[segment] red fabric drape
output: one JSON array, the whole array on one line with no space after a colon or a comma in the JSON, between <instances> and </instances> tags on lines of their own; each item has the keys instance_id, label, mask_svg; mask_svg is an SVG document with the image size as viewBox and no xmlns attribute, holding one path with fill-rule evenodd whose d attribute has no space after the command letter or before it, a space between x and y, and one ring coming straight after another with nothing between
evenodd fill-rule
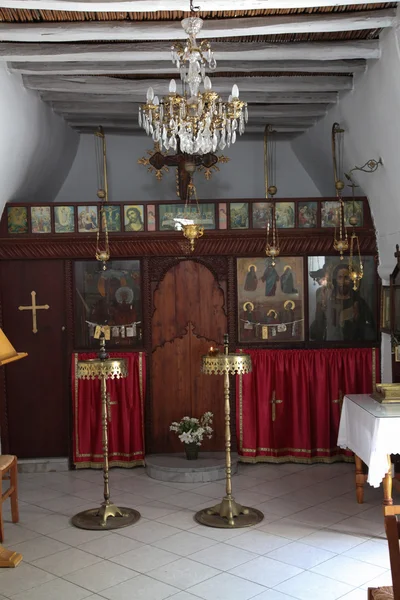
<instances>
[{"instance_id":1,"label":"red fabric drape","mask_svg":"<svg viewBox=\"0 0 400 600\"><path fill-rule=\"evenodd\" d=\"M349 348L345 349L300 350L245 350L252 358L252 373L237 377L236 395L238 451L243 460L254 461L332 462L336 460L349 460L352 454L336 446L343 395L349 394L371 393L379 376L379 356L376 348Z\"/></svg>"},{"instance_id":2,"label":"red fabric drape","mask_svg":"<svg viewBox=\"0 0 400 600\"><path fill-rule=\"evenodd\" d=\"M110 395L111 405L111 420L109 424L109 452L110 466L120 466L127 467L144 464L144 427L145 367L145 353L109 353L110 358L126 358L128 368L128 377L119 379L108 379L107 384L107 391ZM73 421L74 425L73 436L73 462L79 468L100 467L103 459L102 442L100 380L78 380L75 376L77 361L97 357L97 353L74 353L72 359Z\"/></svg>"}]
</instances>

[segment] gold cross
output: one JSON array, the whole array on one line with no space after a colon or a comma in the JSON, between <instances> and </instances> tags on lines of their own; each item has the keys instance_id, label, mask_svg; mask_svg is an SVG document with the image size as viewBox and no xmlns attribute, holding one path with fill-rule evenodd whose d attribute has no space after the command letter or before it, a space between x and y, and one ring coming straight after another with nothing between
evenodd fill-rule
<instances>
[{"instance_id":1,"label":"gold cross","mask_svg":"<svg viewBox=\"0 0 400 600\"><path fill-rule=\"evenodd\" d=\"M284 403L283 402L283 400L277 399L276 400L275 389L272 394L272 398L270 402L271 402L272 406L272 421L274 422L276 418L276 404Z\"/></svg>"},{"instance_id":2,"label":"gold cross","mask_svg":"<svg viewBox=\"0 0 400 600\"><path fill-rule=\"evenodd\" d=\"M50 308L49 305L36 305L36 292L32 290L31 294L32 300L32 305L30 306L20 306L17 308L21 311L26 310L32 310L32 318L33 328L32 330L35 335L38 331L37 326L37 318L36 311L40 309L44 309L46 310Z\"/></svg>"},{"instance_id":3,"label":"gold cross","mask_svg":"<svg viewBox=\"0 0 400 600\"><path fill-rule=\"evenodd\" d=\"M342 409L343 401L344 397L342 392L343 391L339 390L339 398L334 400L333 399L333 403L339 404L340 406L340 410Z\"/></svg>"},{"instance_id":4,"label":"gold cross","mask_svg":"<svg viewBox=\"0 0 400 600\"><path fill-rule=\"evenodd\" d=\"M112 418L111 406L117 404L117 401L112 402L111 399L109 392L107 395L107 412L108 422L111 422Z\"/></svg>"}]
</instances>

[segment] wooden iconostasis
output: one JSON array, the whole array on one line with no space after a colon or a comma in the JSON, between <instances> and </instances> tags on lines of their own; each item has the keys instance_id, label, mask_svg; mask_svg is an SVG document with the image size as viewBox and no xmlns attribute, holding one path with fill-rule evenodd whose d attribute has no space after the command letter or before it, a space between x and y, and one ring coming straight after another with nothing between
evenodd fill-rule
<instances>
[{"instance_id":1,"label":"wooden iconostasis","mask_svg":"<svg viewBox=\"0 0 400 600\"><path fill-rule=\"evenodd\" d=\"M205 450L223 450L223 422L222 379L200 375L200 359L210 346L222 345L224 332L229 333L231 348L300 348L376 346L379 336L379 301L375 233L366 199L357 199L358 233L365 274L358 292L349 290L348 255L341 262L333 247L336 199L280 199L277 208L280 255L274 267L264 254L269 205L261 199L202 203L201 217L208 228L191 253L181 233L169 229L170 222L181 210L179 203L123 204L110 206L109 221L111 259L105 272L94 258L99 207L66 206L8 205L0 223L1 326L16 348L30 353L28 358L2 372L4 385L0 401L0 420L3 450L24 457L70 456L71 420L70 362L73 351L97 349L96 326L108 326L108 347L114 350L145 351L147 364L147 388L145 412L146 452L179 452L181 443L169 433L169 424L185 415L198 416L210 409L214 414L215 437L203 445ZM38 332L32 333L32 310L19 311L18 307L31 305L31 291L36 291L36 305L49 305L49 310L37 309ZM343 308L353 317L342 319Z\"/></svg>"}]
</instances>

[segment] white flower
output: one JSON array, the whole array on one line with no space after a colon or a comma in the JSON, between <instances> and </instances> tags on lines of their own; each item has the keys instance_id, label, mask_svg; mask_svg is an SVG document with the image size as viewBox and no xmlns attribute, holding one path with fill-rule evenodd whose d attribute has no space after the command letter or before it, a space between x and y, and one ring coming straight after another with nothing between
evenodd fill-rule
<instances>
[{"instance_id":1,"label":"white flower","mask_svg":"<svg viewBox=\"0 0 400 600\"><path fill-rule=\"evenodd\" d=\"M199 447L205 435L211 440L213 430L211 427L213 414L208 411L199 418L186 416L181 419L181 421L171 423L170 427L170 431L173 431L177 433L179 438L182 443L196 443Z\"/></svg>"}]
</instances>

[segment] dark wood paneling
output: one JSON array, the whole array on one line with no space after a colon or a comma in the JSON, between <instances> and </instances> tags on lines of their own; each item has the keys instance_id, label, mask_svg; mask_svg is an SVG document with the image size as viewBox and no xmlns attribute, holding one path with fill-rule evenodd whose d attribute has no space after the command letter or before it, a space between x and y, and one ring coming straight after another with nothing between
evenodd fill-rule
<instances>
[{"instance_id":1,"label":"dark wood paneling","mask_svg":"<svg viewBox=\"0 0 400 600\"><path fill-rule=\"evenodd\" d=\"M68 424L69 420L68 405L68 372L66 347L66 321L64 279L64 261L44 261L9 261L1 263L1 283L3 320L5 333L17 350L28 352L28 357L6 367L6 408L8 420L8 450L22 458L68 456ZM38 305L49 304L49 310L37 310L38 333L32 333L32 311L18 311L18 305L31 305L31 291L36 291L36 301Z\"/></svg>"},{"instance_id":2,"label":"dark wood paneling","mask_svg":"<svg viewBox=\"0 0 400 600\"><path fill-rule=\"evenodd\" d=\"M82 234L82 237L72 237L50 236L46 238L18 238L18 244L15 238L0 238L0 259L36 259L40 258L81 259L90 259L94 257L95 235L89 236ZM163 257L168 256L173 257L185 255L189 257L192 255L179 232L156 232L152 233L138 233L135 237L124 234L114 238L110 234L110 251L113 258L130 258L148 256ZM266 235L264 230L256 231L229 231L206 231L203 238L197 241L193 255L198 257L213 256L256 256L265 254ZM281 256L308 255L334 255L333 242L333 229L321 230L279 230L279 239ZM360 231L359 236L361 254L376 254L375 231Z\"/></svg>"},{"instance_id":3,"label":"dark wood paneling","mask_svg":"<svg viewBox=\"0 0 400 600\"><path fill-rule=\"evenodd\" d=\"M221 344L227 328L227 321L224 308L225 299L223 291L211 272L203 265L194 261L181 261L167 272L154 293L154 312L152 322L152 378L151 421L149 446L152 452L182 452L182 445L177 436L169 431L170 423L185 416L200 416L210 409L214 414L215 436L203 444L203 450L223 450L223 386L222 377L204 375L200 373L201 356L206 353L211 345Z\"/></svg>"}]
</instances>

